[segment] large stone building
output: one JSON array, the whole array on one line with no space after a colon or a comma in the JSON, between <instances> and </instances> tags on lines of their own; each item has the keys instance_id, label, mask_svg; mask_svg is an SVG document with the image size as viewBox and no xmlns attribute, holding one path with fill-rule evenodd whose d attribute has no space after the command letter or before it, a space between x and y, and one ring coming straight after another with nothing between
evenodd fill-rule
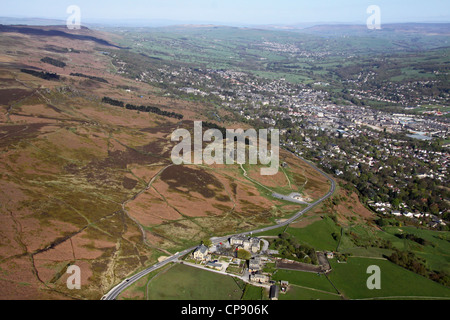
<instances>
[{"instance_id":1,"label":"large stone building","mask_svg":"<svg viewBox=\"0 0 450 320\"><path fill-rule=\"evenodd\" d=\"M259 238L251 237L238 236L234 236L229 239L230 245L238 247L240 247L253 253L256 253L260 251L260 247L261 241Z\"/></svg>"},{"instance_id":2,"label":"large stone building","mask_svg":"<svg viewBox=\"0 0 450 320\"><path fill-rule=\"evenodd\" d=\"M202 261L207 259L209 254L209 250L208 247L207 247L202 244L202 245L195 250L193 254L194 259Z\"/></svg>"},{"instance_id":3,"label":"large stone building","mask_svg":"<svg viewBox=\"0 0 450 320\"><path fill-rule=\"evenodd\" d=\"M250 281L263 284L266 284L270 282L270 277L261 273L258 273L250 275Z\"/></svg>"},{"instance_id":4,"label":"large stone building","mask_svg":"<svg viewBox=\"0 0 450 320\"><path fill-rule=\"evenodd\" d=\"M261 270L261 259L258 257L256 257L249 260L249 272L251 273L256 272Z\"/></svg>"}]
</instances>

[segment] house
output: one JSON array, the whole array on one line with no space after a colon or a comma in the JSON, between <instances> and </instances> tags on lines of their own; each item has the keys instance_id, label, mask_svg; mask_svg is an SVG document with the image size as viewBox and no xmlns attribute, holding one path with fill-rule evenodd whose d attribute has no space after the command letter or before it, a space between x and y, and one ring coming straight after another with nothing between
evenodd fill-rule
<instances>
[{"instance_id":1,"label":"house","mask_svg":"<svg viewBox=\"0 0 450 320\"><path fill-rule=\"evenodd\" d=\"M206 267L209 267L219 271L223 270L222 269L222 264L215 262L209 261L206 265Z\"/></svg>"},{"instance_id":2,"label":"house","mask_svg":"<svg viewBox=\"0 0 450 320\"><path fill-rule=\"evenodd\" d=\"M250 275L250 281L258 283L269 283L270 280L269 276L259 273L254 274Z\"/></svg>"},{"instance_id":3,"label":"house","mask_svg":"<svg viewBox=\"0 0 450 320\"><path fill-rule=\"evenodd\" d=\"M269 296L270 300L278 300L279 293L280 289L278 285L272 285L270 288L270 294Z\"/></svg>"},{"instance_id":4,"label":"house","mask_svg":"<svg viewBox=\"0 0 450 320\"><path fill-rule=\"evenodd\" d=\"M246 238L242 236L234 236L229 239L230 245L243 246L243 244Z\"/></svg>"},{"instance_id":5,"label":"house","mask_svg":"<svg viewBox=\"0 0 450 320\"><path fill-rule=\"evenodd\" d=\"M234 236L229 239L229 241L231 246L236 246L241 247L246 250L255 253L259 251L260 249L260 244L261 240L259 238L255 238L251 237L249 238L242 236Z\"/></svg>"},{"instance_id":6,"label":"house","mask_svg":"<svg viewBox=\"0 0 450 320\"><path fill-rule=\"evenodd\" d=\"M256 257L249 260L249 271L250 273L257 272L261 270L261 259L258 257Z\"/></svg>"},{"instance_id":7,"label":"house","mask_svg":"<svg viewBox=\"0 0 450 320\"><path fill-rule=\"evenodd\" d=\"M402 216L402 215L400 211L392 211L391 214L397 216Z\"/></svg>"},{"instance_id":8,"label":"house","mask_svg":"<svg viewBox=\"0 0 450 320\"><path fill-rule=\"evenodd\" d=\"M207 247L202 244L202 245L195 250L193 254L194 259L199 260L206 260L206 259L208 256L208 247Z\"/></svg>"},{"instance_id":9,"label":"house","mask_svg":"<svg viewBox=\"0 0 450 320\"><path fill-rule=\"evenodd\" d=\"M251 238L244 240L243 245L244 249L250 251L254 253L258 252L260 249L260 239L256 238Z\"/></svg>"}]
</instances>

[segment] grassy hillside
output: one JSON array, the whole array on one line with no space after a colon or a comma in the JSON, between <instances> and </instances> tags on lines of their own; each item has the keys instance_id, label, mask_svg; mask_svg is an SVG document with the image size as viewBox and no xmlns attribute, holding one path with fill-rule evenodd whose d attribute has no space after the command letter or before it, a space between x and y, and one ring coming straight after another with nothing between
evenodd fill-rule
<instances>
[{"instance_id":1,"label":"grassy hillside","mask_svg":"<svg viewBox=\"0 0 450 320\"><path fill-rule=\"evenodd\" d=\"M358 258L349 258L347 263L338 263L332 261L333 272L329 276L334 285L348 298L352 299L379 298L417 299L422 298L450 298L450 289L402 268L390 262L385 260L365 258ZM366 274L367 268L372 265L376 265L380 267L381 273L381 290L368 290L366 283L370 274Z\"/></svg>"}]
</instances>

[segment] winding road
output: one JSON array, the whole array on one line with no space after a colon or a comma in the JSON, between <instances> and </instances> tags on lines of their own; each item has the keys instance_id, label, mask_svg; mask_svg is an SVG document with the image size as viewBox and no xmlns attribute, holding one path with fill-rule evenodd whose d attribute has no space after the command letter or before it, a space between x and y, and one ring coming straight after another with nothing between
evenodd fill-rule
<instances>
[{"instance_id":1,"label":"winding road","mask_svg":"<svg viewBox=\"0 0 450 320\"><path fill-rule=\"evenodd\" d=\"M304 203L308 206L303 209L287 220L275 225L255 230L237 234L233 235L245 235L260 233L286 226L290 224L309 211L333 195L336 188L336 184L334 180L314 164L290 152L294 156L307 163L314 169L327 179L331 184L328 193L319 199L312 203ZM164 260L126 279L112 289L105 295L102 298L102 300L114 300L118 297L120 293L143 277L156 270L168 264L177 260L197 248L199 246L195 246L179 252ZM224 242L229 239L232 235L227 235L228 236L210 238L212 242ZM299 201L288 196L283 196L283 200L299 203Z\"/></svg>"}]
</instances>

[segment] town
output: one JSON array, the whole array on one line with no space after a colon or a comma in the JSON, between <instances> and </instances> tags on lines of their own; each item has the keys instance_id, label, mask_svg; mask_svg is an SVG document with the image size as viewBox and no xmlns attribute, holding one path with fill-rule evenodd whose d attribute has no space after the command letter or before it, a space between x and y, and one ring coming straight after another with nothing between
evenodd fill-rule
<instances>
[{"instance_id":1,"label":"town","mask_svg":"<svg viewBox=\"0 0 450 320\"><path fill-rule=\"evenodd\" d=\"M138 71L137 81L149 82L156 86L162 83L170 83L170 87L164 87L161 95L206 103L231 112L233 116L220 117L217 112L210 113L210 119L220 123L233 120L245 123L254 128L280 128L280 146L296 154L320 164L322 168L353 185L362 195L362 201L376 212L396 218L406 218L410 223L446 230L450 216L447 190L441 187L448 185L449 175L447 168L450 159L448 138L450 127L448 102L448 93L436 94L423 94L425 89L437 86L439 81L413 81L391 82L381 90L372 71L348 80L347 89L337 96L335 88L336 83L318 81L311 83L293 83L284 79L267 79L248 72L219 69L197 68L167 64L146 68L122 57L112 55L119 72L129 75ZM382 103L383 108L369 106L376 102ZM323 59L332 53L326 53L314 59ZM421 106L432 105L437 106L432 108ZM351 53L346 58L351 59Z\"/></svg>"}]
</instances>

